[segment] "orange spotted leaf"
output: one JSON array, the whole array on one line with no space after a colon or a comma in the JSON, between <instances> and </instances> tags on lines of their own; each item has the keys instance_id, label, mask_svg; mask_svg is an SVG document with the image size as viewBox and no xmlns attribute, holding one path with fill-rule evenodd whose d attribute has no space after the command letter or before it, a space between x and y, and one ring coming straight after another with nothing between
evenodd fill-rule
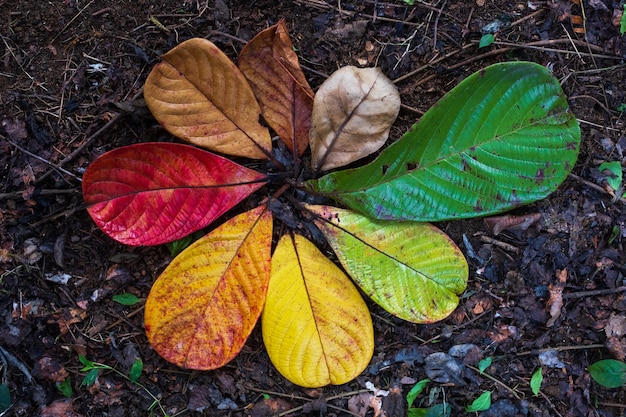
<instances>
[{"instance_id":1,"label":"orange spotted leaf","mask_svg":"<svg viewBox=\"0 0 626 417\"><path fill-rule=\"evenodd\" d=\"M157 245L182 238L206 226L264 184L265 175L203 150L187 145L168 143L143 143L116 149L101 156L89 166L84 175L82 184L84 197L89 213L99 228L112 238L127 245Z\"/></svg>"},{"instance_id":2,"label":"orange spotted leaf","mask_svg":"<svg viewBox=\"0 0 626 417\"><path fill-rule=\"evenodd\" d=\"M215 369L224 365L238 354L254 327L261 313L266 295L270 273L270 255L272 236L272 215L263 205L231 219L193 244L174 259L153 285L145 306L145 328L148 339L152 346L163 358L181 367L203 370Z\"/></svg>"}]
</instances>

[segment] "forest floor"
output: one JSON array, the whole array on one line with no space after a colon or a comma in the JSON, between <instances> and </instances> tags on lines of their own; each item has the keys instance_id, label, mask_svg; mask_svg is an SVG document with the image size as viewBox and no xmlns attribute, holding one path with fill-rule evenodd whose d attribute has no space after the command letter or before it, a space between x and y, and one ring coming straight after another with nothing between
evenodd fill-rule
<instances>
[{"instance_id":1,"label":"forest floor","mask_svg":"<svg viewBox=\"0 0 626 417\"><path fill-rule=\"evenodd\" d=\"M626 357L626 211L622 185L615 191L598 168L604 162L620 161L623 168L626 151L626 36L619 35L623 1L416 0L412 6L402 1L346 0L270 0L0 1L0 348L0 384L11 393L6 416L113 416L150 415L267 416L276 414L340 416L374 414L374 410L349 406L366 390L366 382L392 393L382 399L389 417L405 415L404 397L417 381L425 379L424 357L473 343L460 360L464 366L452 382L431 382L412 406L446 408L454 416L465 415L465 408L486 391L491 391L491 405L482 416L626 416L626 387L605 389L590 378L588 366L601 359ZM278 21L284 17L296 52L314 91L335 69L346 65L379 66L398 88L404 105L390 135L396 139L440 98L468 75L498 61L528 60L549 67L560 82L583 132L579 160L567 180L549 198L511 212L524 225L496 231L481 219L438 224L462 249L471 267L468 286L455 313L441 322L425 325L406 323L371 304L376 344L371 366L350 384L305 390L281 378L268 359L258 325L237 358L218 371L185 371L165 361L151 348L144 333L142 305L126 306L112 300L114 294L131 293L143 300L171 257L166 247L130 247L118 244L99 231L85 209L81 193L81 174L97 156L120 146L149 141L175 141L141 106L142 84L162 54L192 36L210 39L233 60L255 34ZM106 366L92 385L86 387L79 355ZM143 372L135 384L126 378L136 357L143 361ZM529 380L539 368L544 376L538 396L532 393ZM486 32L496 33L493 44L479 48L479 41ZM477 368L485 357L493 360L482 374Z\"/></svg>"}]
</instances>

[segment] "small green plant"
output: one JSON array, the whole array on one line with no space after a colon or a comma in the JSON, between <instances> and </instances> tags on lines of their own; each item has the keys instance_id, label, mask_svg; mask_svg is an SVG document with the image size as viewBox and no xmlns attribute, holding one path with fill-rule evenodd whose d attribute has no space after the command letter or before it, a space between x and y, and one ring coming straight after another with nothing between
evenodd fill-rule
<instances>
[{"instance_id":1,"label":"small green plant","mask_svg":"<svg viewBox=\"0 0 626 417\"><path fill-rule=\"evenodd\" d=\"M597 167L599 171L606 175L606 180L607 184L611 187L612 191L618 195L623 194L622 196L626 196L626 193L623 193L623 178L622 166L620 161L607 161L609 162L604 162Z\"/></svg>"},{"instance_id":2,"label":"small green plant","mask_svg":"<svg viewBox=\"0 0 626 417\"><path fill-rule=\"evenodd\" d=\"M73 390L72 385L71 378L72 377L68 376L61 382L56 385L60 393L67 398L71 398L73 395Z\"/></svg>"},{"instance_id":3,"label":"small green plant","mask_svg":"<svg viewBox=\"0 0 626 417\"><path fill-rule=\"evenodd\" d=\"M530 385L532 393L536 396L539 394L543 378L542 368L540 366L533 374L530 381Z\"/></svg>"},{"instance_id":4,"label":"small green plant","mask_svg":"<svg viewBox=\"0 0 626 417\"><path fill-rule=\"evenodd\" d=\"M160 399L155 396L150 390L138 381L143 370L143 363L140 358L136 358L131 367L127 375L113 367L108 365L91 361L79 354L79 359L83 366L80 372L87 372L80 385L89 387L95 383L99 375L100 371L110 371L127 380L145 391L153 400L152 404L148 407L148 411L152 412L157 406L163 417L169 417L161 404Z\"/></svg>"},{"instance_id":5,"label":"small green plant","mask_svg":"<svg viewBox=\"0 0 626 417\"><path fill-rule=\"evenodd\" d=\"M605 359L594 363L589 366L589 371L592 378L599 384L607 388L617 388L626 385L626 363L612 359Z\"/></svg>"},{"instance_id":6,"label":"small green plant","mask_svg":"<svg viewBox=\"0 0 626 417\"><path fill-rule=\"evenodd\" d=\"M471 405L467 406L465 410L467 412L478 412L488 410L491 406L491 391L485 391L478 397L473 401Z\"/></svg>"},{"instance_id":7,"label":"small green plant","mask_svg":"<svg viewBox=\"0 0 626 417\"><path fill-rule=\"evenodd\" d=\"M620 20L620 34L624 35L626 32L626 4L624 4L623 7L623 11L622 16Z\"/></svg>"},{"instance_id":8,"label":"small green plant","mask_svg":"<svg viewBox=\"0 0 626 417\"><path fill-rule=\"evenodd\" d=\"M479 361L477 367L481 375L492 363L492 359L493 360L491 356L489 356Z\"/></svg>"},{"instance_id":9,"label":"small green plant","mask_svg":"<svg viewBox=\"0 0 626 417\"><path fill-rule=\"evenodd\" d=\"M490 33L487 33L482 36L479 42L479 49L486 47L492 44L495 40L495 35Z\"/></svg>"},{"instance_id":10,"label":"small green plant","mask_svg":"<svg viewBox=\"0 0 626 417\"><path fill-rule=\"evenodd\" d=\"M116 294L112 296L112 300L118 303L123 305L130 306L137 304L141 302L141 299L136 296L136 295L129 293L122 293L120 294Z\"/></svg>"},{"instance_id":11,"label":"small green plant","mask_svg":"<svg viewBox=\"0 0 626 417\"><path fill-rule=\"evenodd\" d=\"M431 389L427 400L424 400L429 407L414 407L413 404L417 398L427 387L430 381L429 379L424 379L417 382L406 395L406 399L409 407L407 413L407 417L449 417L451 414L451 408L445 400L445 394L443 403L437 403L438 396L444 391L439 387L435 387Z\"/></svg>"},{"instance_id":12,"label":"small green plant","mask_svg":"<svg viewBox=\"0 0 626 417\"><path fill-rule=\"evenodd\" d=\"M89 214L109 237L128 245L157 245L178 240L211 225L248 198L248 210L232 211L227 220L187 247L185 242L169 247L173 254L184 248L155 282L145 303L144 322L148 340L159 354L172 363L192 369L217 369L235 358L260 319L264 343L274 367L291 382L307 387L346 383L363 372L374 352L373 326L367 306L356 286L389 313L413 323L430 323L447 317L458 305L469 275L467 262L458 246L431 222L470 218L498 213L544 198L556 189L575 165L580 142L580 129L557 79L546 68L531 62L502 62L470 75L429 110L416 125L386 148L371 163L357 167L357 161L383 148L400 109L400 97L395 85L377 68L345 67L336 71L313 93L301 69L283 21L259 33L242 49L237 66L217 46L205 39L189 39L165 54L146 79L144 100L157 120L177 138L230 157L247 158L248 167L194 146L171 143L143 143L116 149L101 156L87 168L82 183ZM315 242L333 249L341 268L324 255ZM265 121L276 134L274 142Z\"/></svg>"}]
</instances>

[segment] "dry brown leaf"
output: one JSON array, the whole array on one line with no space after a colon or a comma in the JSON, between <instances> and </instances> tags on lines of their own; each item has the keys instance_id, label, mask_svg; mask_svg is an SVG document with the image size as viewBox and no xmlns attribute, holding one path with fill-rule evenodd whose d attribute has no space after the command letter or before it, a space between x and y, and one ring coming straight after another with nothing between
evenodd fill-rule
<instances>
[{"instance_id":1,"label":"dry brown leaf","mask_svg":"<svg viewBox=\"0 0 626 417\"><path fill-rule=\"evenodd\" d=\"M286 22L282 20L277 24L263 31L253 38L243 49L239 57L239 67L250 83L255 94L260 104L264 118L290 150L300 156L307 147L310 127L314 93L310 87L302 70L287 31Z\"/></svg>"},{"instance_id":2,"label":"dry brown leaf","mask_svg":"<svg viewBox=\"0 0 626 417\"><path fill-rule=\"evenodd\" d=\"M504 230L526 230L538 221L542 217L542 213L531 213L533 214L521 215L522 216L507 214L509 215L495 216L484 219L485 224L490 228L494 236L496 236Z\"/></svg>"},{"instance_id":3,"label":"dry brown leaf","mask_svg":"<svg viewBox=\"0 0 626 417\"><path fill-rule=\"evenodd\" d=\"M562 295L565 285L567 278L567 268L557 272L558 283L555 285L550 284L549 289L550 297L547 304L551 318L546 322L546 327L552 327L561 314L561 310L563 303L563 299Z\"/></svg>"},{"instance_id":4,"label":"dry brown leaf","mask_svg":"<svg viewBox=\"0 0 626 417\"><path fill-rule=\"evenodd\" d=\"M182 139L210 150L230 155L261 159L271 153L271 140L268 129L259 124L260 108L249 84L241 72L220 49L206 39L194 38L182 43L165 54L162 61L154 67L147 79L144 88L144 97L150 110L159 123L165 127L170 133Z\"/></svg>"},{"instance_id":5,"label":"dry brown leaf","mask_svg":"<svg viewBox=\"0 0 626 417\"><path fill-rule=\"evenodd\" d=\"M382 72L379 68L360 68L348 66L336 71L321 85L314 99L312 125L309 135L309 140L312 152L312 166L315 171L322 171L344 166L376 151L385 143L392 125L396 118L400 108L400 96L395 86Z\"/></svg>"}]
</instances>

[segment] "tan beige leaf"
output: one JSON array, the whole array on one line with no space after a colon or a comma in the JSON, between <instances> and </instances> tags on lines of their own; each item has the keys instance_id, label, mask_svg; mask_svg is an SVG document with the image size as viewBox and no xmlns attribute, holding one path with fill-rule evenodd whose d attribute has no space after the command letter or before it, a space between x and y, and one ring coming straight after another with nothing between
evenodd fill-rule
<instances>
[{"instance_id":1,"label":"tan beige leaf","mask_svg":"<svg viewBox=\"0 0 626 417\"><path fill-rule=\"evenodd\" d=\"M336 71L321 85L315 96L313 108L312 125L309 135L309 139L312 152L312 164L315 171L327 170L346 165L378 150L386 141L392 124L395 120L400 108L400 96L394 85L382 72L379 68L360 68L348 66Z\"/></svg>"},{"instance_id":2,"label":"tan beige leaf","mask_svg":"<svg viewBox=\"0 0 626 417\"><path fill-rule=\"evenodd\" d=\"M150 110L157 120L172 134L182 139L210 150L230 155L258 159L265 158L271 151L271 139L267 128L259 124L260 109L252 90L246 79L232 61L212 43L206 39L194 38L182 43L165 54L162 61L153 68L146 81L144 88L144 97Z\"/></svg>"}]
</instances>

